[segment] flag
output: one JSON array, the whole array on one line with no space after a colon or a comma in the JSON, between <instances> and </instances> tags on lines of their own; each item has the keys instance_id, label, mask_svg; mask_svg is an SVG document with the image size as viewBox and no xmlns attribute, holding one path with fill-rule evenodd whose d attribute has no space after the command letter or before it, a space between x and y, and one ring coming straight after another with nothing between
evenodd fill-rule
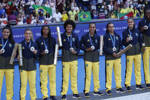
<instances>
[{"instance_id":1,"label":"flag","mask_svg":"<svg viewBox=\"0 0 150 100\"><path fill-rule=\"evenodd\" d=\"M133 12L128 12L130 13L120 13L119 15L119 19L125 19L127 17L128 18L133 17Z\"/></svg>"},{"instance_id":2,"label":"flag","mask_svg":"<svg viewBox=\"0 0 150 100\"><path fill-rule=\"evenodd\" d=\"M78 14L79 21L83 22L88 21L92 20L91 19L91 15L90 12L83 12L83 11Z\"/></svg>"},{"instance_id":3,"label":"flag","mask_svg":"<svg viewBox=\"0 0 150 100\"><path fill-rule=\"evenodd\" d=\"M51 15L52 15L52 9L48 7L37 5L33 5L31 6L35 9L37 14L40 12L42 12L45 16L47 12L48 13Z\"/></svg>"}]
</instances>

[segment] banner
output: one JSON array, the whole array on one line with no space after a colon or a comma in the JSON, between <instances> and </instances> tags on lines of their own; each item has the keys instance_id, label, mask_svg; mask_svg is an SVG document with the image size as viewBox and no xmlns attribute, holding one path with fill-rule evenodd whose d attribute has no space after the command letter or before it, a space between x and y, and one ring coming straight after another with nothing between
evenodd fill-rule
<instances>
[{"instance_id":1,"label":"banner","mask_svg":"<svg viewBox=\"0 0 150 100\"><path fill-rule=\"evenodd\" d=\"M33 5L31 6L35 9L37 14L40 12L42 12L45 16L47 12L48 13L51 15L52 15L52 11L51 8L43 6L37 5Z\"/></svg>"},{"instance_id":2,"label":"banner","mask_svg":"<svg viewBox=\"0 0 150 100\"><path fill-rule=\"evenodd\" d=\"M85 12L83 11L79 13L78 16L80 22L84 22L92 20L91 19L91 13L89 12Z\"/></svg>"}]
</instances>

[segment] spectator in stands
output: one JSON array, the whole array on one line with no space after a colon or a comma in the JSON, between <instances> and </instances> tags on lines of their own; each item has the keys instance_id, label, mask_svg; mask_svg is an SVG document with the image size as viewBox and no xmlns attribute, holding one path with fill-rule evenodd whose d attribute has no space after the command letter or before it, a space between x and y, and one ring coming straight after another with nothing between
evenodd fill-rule
<instances>
[{"instance_id":1,"label":"spectator in stands","mask_svg":"<svg viewBox=\"0 0 150 100\"><path fill-rule=\"evenodd\" d=\"M68 12L69 18L69 19L75 21L76 15L77 17L77 12L73 9L72 9Z\"/></svg>"},{"instance_id":2,"label":"spectator in stands","mask_svg":"<svg viewBox=\"0 0 150 100\"><path fill-rule=\"evenodd\" d=\"M45 24L50 24L51 23L52 15L51 17L49 13L46 13L46 15L44 19L45 19L45 23L44 21Z\"/></svg>"},{"instance_id":3,"label":"spectator in stands","mask_svg":"<svg viewBox=\"0 0 150 100\"><path fill-rule=\"evenodd\" d=\"M64 9L62 16L62 20L64 23L67 19L68 20L69 17L68 16L65 10Z\"/></svg>"},{"instance_id":4,"label":"spectator in stands","mask_svg":"<svg viewBox=\"0 0 150 100\"><path fill-rule=\"evenodd\" d=\"M3 7L1 3L0 6L0 17L2 15L6 15L5 9Z\"/></svg>"},{"instance_id":5,"label":"spectator in stands","mask_svg":"<svg viewBox=\"0 0 150 100\"><path fill-rule=\"evenodd\" d=\"M8 23L11 25L16 25L17 23L17 18L13 11L12 11L10 15L8 17Z\"/></svg>"},{"instance_id":6,"label":"spectator in stands","mask_svg":"<svg viewBox=\"0 0 150 100\"><path fill-rule=\"evenodd\" d=\"M4 26L7 25L7 18L4 14L0 16L0 26Z\"/></svg>"},{"instance_id":7,"label":"spectator in stands","mask_svg":"<svg viewBox=\"0 0 150 100\"><path fill-rule=\"evenodd\" d=\"M57 9L56 11L57 12L53 14L53 19L54 17L57 23L60 22L61 22L61 20L62 16L60 12L59 13Z\"/></svg>"},{"instance_id":8,"label":"spectator in stands","mask_svg":"<svg viewBox=\"0 0 150 100\"><path fill-rule=\"evenodd\" d=\"M140 17L140 13L138 9L136 8L138 7L134 7L133 12L133 17L135 18L139 18Z\"/></svg>"},{"instance_id":9,"label":"spectator in stands","mask_svg":"<svg viewBox=\"0 0 150 100\"><path fill-rule=\"evenodd\" d=\"M22 13L20 13L19 15L18 13L17 20L17 25L23 25L23 20Z\"/></svg>"},{"instance_id":10,"label":"spectator in stands","mask_svg":"<svg viewBox=\"0 0 150 100\"><path fill-rule=\"evenodd\" d=\"M56 14L56 4L55 0L51 0L50 2L50 6L52 10L52 15Z\"/></svg>"},{"instance_id":11,"label":"spectator in stands","mask_svg":"<svg viewBox=\"0 0 150 100\"><path fill-rule=\"evenodd\" d=\"M112 0L108 6L108 9L110 13L114 8L113 2Z\"/></svg>"},{"instance_id":12,"label":"spectator in stands","mask_svg":"<svg viewBox=\"0 0 150 100\"><path fill-rule=\"evenodd\" d=\"M92 14L92 19L98 19L98 14L96 10L94 9L93 8L92 12L91 16Z\"/></svg>"},{"instance_id":13,"label":"spectator in stands","mask_svg":"<svg viewBox=\"0 0 150 100\"><path fill-rule=\"evenodd\" d=\"M58 9L58 11L62 13L64 9L65 0L55 0L57 1L56 6L57 4L56 8ZM63 9L62 10L62 8L63 8Z\"/></svg>"},{"instance_id":14,"label":"spectator in stands","mask_svg":"<svg viewBox=\"0 0 150 100\"><path fill-rule=\"evenodd\" d=\"M42 24L44 24L44 15L41 11L39 14L39 22Z\"/></svg>"}]
</instances>

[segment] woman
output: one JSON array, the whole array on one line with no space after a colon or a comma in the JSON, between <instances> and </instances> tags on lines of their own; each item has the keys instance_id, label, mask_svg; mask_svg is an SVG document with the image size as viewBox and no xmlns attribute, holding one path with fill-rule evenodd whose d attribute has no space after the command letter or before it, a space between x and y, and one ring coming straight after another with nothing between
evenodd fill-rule
<instances>
[{"instance_id":1,"label":"woman","mask_svg":"<svg viewBox=\"0 0 150 100\"><path fill-rule=\"evenodd\" d=\"M121 43L121 39L119 35L114 31L114 24L112 23L108 23L107 26L106 32L104 38L104 47L103 47L105 55L106 63L106 91L108 95L111 95L111 91L112 79L112 69L114 69L115 78L116 82L116 89L117 87L116 91L122 93L125 91L122 89L121 82L121 58L116 54L121 50L122 46Z\"/></svg>"},{"instance_id":2,"label":"woman","mask_svg":"<svg viewBox=\"0 0 150 100\"><path fill-rule=\"evenodd\" d=\"M21 100L25 100L26 95L26 91L27 83L29 80L30 92L31 100L36 100L36 68L35 59L37 52L37 47L35 43L32 39L33 37L32 31L30 29L26 29L24 35L25 39L21 42L22 48L23 62L23 66L20 66L21 83L21 85L20 96Z\"/></svg>"},{"instance_id":3,"label":"woman","mask_svg":"<svg viewBox=\"0 0 150 100\"><path fill-rule=\"evenodd\" d=\"M130 18L129 20L128 18L128 25L127 29L124 30L122 34L123 38L122 42L124 46L129 46L127 45L132 44L133 47L126 52L126 76L125 85L128 91L131 91L131 80L132 70L133 60L134 62L135 73L136 85L136 89L142 89L143 87L141 85L141 49L142 43L141 39L142 41L141 35L138 30L139 29L135 28L134 20Z\"/></svg>"},{"instance_id":4,"label":"woman","mask_svg":"<svg viewBox=\"0 0 150 100\"><path fill-rule=\"evenodd\" d=\"M52 63L54 63L54 60L55 46L56 42L55 40L51 35L51 31L49 27L49 26L45 25L47 26L42 26L41 33L41 37L38 38L36 42L37 42L39 57L40 69L40 73L41 87L41 91L43 95L43 99L46 100L48 100L48 88L47 90L48 77L47 77L49 74L50 90L50 97L52 100L56 100L56 66Z\"/></svg>"},{"instance_id":5,"label":"woman","mask_svg":"<svg viewBox=\"0 0 150 100\"><path fill-rule=\"evenodd\" d=\"M149 75L150 71L150 67L149 69L150 65L149 61L150 59L150 7L145 7L144 12L144 17L139 23L138 27L141 33L142 33L143 39L142 50L143 48L143 58L144 72L146 87L149 88L150 88L150 73Z\"/></svg>"},{"instance_id":6,"label":"woman","mask_svg":"<svg viewBox=\"0 0 150 100\"><path fill-rule=\"evenodd\" d=\"M13 82L14 78L13 80L14 76L14 66L9 64L9 63L12 53L14 47L14 43L15 43L12 35L12 31L10 27L8 26L7 26L3 28L2 31L2 37L0 39L0 95L1 97L1 93L3 80L4 75L5 75L6 81L6 96L7 100L12 100L13 98Z\"/></svg>"},{"instance_id":7,"label":"woman","mask_svg":"<svg viewBox=\"0 0 150 100\"><path fill-rule=\"evenodd\" d=\"M61 93L62 97L62 100L66 100L66 95L68 90L69 78L69 74L70 72L71 82L71 88L73 92L73 98L80 98L79 93L78 95L77 84L77 78L78 64L77 59L78 61L78 54L80 49L79 48L79 41L77 35L73 33L73 32L75 28L75 24L72 20L68 20L64 23L64 27L65 31L61 36L62 40L62 56L63 72L63 76L62 89Z\"/></svg>"},{"instance_id":8,"label":"woman","mask_svg":"<svg viewBox=\"0 0 150 100\"><path fill-rule=\"evenodd\" d=\"M91 72L93 72L94 88L94 95L100 95L101 97L102 93L99 90L100 86L99 77L99 54L100 42L100 38L96 33L96 27L95 23L90 23L89 26L89 32L82 36L80 43L81 46L80 46L83 51L84 49L84 53L85 67L86 76L85 79L85 89L84 91L85 97L89 97L90 88L91 76Z\"/></svg>"}]
</instances>

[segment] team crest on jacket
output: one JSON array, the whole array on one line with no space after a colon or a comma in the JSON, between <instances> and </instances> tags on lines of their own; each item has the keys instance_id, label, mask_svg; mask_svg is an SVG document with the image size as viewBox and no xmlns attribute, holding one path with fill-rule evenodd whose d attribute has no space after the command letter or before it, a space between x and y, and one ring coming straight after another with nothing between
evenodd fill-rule
<instances>
[{"instance_id":1,"label":"team crest on jacket","mask_svg":"<svg viewBox=\"0 0 150 100\"><path fill-rule=\"evenodd\" d=\"M9 47L12 47L12 45L13 44L9 43Z\"/></svg>"},{"instance_id":2,"label":"team crest on jacket","mask_svg":"<svg viewBox=\"0 0 150 100\"><path fill-rule=\"evenodd\" d=\"M67 39L62 40L65 42L66 40Z\"/></svg>"},{"instance_id":3,"label":"team crest on jacket","mask_svg":"<svg viewBox=\"0 0 150 100\"><path fill-rule=\"evenodd\" d=\"M89 40L88 38L87 42L91 41Z\"/></svg>"},{"instance_id":4,"label":"team crest on jacket","mask_svg":"<svg viewBox=\"0 0 150 100\"><path fill-rule=\"evenodd\" d=\"M108 40L111 40L109 37Z\"/></svg>"},{"instance_id":5,"label":"team crest on jacket","mask_svg":"<svg viewBox=\"0 0 150 100\"><path fill-rule=\"evenodd\" d=\"M135 34L138 38L138 33L136 33Z\"/></svg>"},{"instance_id":6,"label":"team crest on jacket","mask_svg":"<svg viewBox=\"0 0 150 100\"><path fill-rule=\"evenodd\" d=\"M95 43L97 43L98 42L96 38Z\"/></svg>"},{"instance_id":7,"label":"team crest on jacket","mask_svg":"<svg viewBox=\"0 0 150 100\"><path fill-rule=\"evenodd\" d=\"M72 38L73 43L75 40L75 38Z\"/></svg>"},{"instance_id":8,"label":"team crest on jacket","mask_svg":"<svg viewBox=\"0 0 150 100\"><path fill-rule=\"evenodd\" d=\"M119 39L117 35L116 37L117 41Z\"/></svg>"},{"instance_id":9,"label":"team crest on jacket","mask_svg":"<svg viewBox=\"0 0 150 100\"><path fill-rule=\"evenodd\" d=\"M45 43L41 42L41 46L42 45Z\"/></svg>"}]
</instances>

